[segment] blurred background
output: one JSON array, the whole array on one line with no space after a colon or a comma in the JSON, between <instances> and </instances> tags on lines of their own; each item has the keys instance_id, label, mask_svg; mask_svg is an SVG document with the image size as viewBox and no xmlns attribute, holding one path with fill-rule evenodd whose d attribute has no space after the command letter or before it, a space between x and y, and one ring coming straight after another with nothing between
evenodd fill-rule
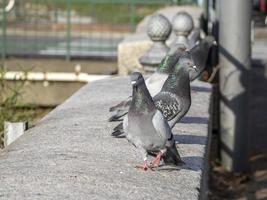
<instances>
[{"instance_id":1,"label":"blurred background","mask_svg":"<svg viewBox=\"0 0 267 200\"><path fill-rule=\"evenodd\" d=\"M196 10L202 12L201 17L198 25L204 34L213 35L218 41L219 37L217 11L219 2L224 0L76 0L0 0L1 25L0 30L0 54L1 58L0 69L0 132L1 137L0 148L4 147L3 139L4 121L12 122L27 121L31 127L46 114L69 97L81 87L91 81L118 74L118 45L135 32L141 30L146 21L146 17L158 11L173 7L179 7L183 6L193 14ZM215 110L214 114L215 123L213 127L212 144L210 163L211 167L210 175L210 199L267 199L267 157L266 153L267 147L267 105L267 70L266 66L267 44L267 0L253 0L252 7L251 37L252 63L249 79L251 83L250 88L249 117L251 125L250 134L254 136L250 138L251 142L250 155L251 170L244 173L229 172L221 165L219 153L220 144L219 137L220 132L219 121L219 91L214 89L215 103ZM218 53L216 49L209 59L207 66L209 66L201 79L212 83L214 88L218 88L219 80Z\"/></svg>"},{"instance_id":2,"label":"blurred background","mask_svg":"<svg viewBox=\"0 0 267 200\"><path fill-rule=\"evenodd\" d=\"M6 78L2 78L1 95L0 103L4 105L1 111L0 122L0 132L3 132L3 121L16 121L26 119L32 125L52 109L61 103L88 81L70 77L76 74L112 75L118 73L117 61L118 51L117 53L118 44L128 35L134 32L138 24L147 16L152 14L159 9L167 6L178 5L196 5L196 1L186 0L178 1L170 0L62 0L0 0L0 7L1 23L0 38L1 74L5 74ZM32 73L32 78L25 78L27 73ZM53 75L49 79L49 73Z\"/></svg>"}]
</instances>

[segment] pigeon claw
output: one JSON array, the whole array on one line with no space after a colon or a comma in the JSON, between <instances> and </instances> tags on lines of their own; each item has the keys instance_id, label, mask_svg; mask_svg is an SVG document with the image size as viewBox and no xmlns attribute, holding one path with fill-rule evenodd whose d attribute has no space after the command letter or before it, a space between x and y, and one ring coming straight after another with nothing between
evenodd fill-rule
<instances>
[{"instance_id":1,"label":"pigeon claw","mask_svg":"<svg viewBox=\"0 0 267 200\"><path fill-rule=\"evenodd\" d=\"M162 155L161 151L152 162L151 165L152 168L155 168L159 166Z\"/></svg>"},{"instance_id":2,"label":"pigeon claw","mask_svg":"<svg viewBox=\"0 0 267 200\"><path fill-rule=\"evenodd\" d=\"M146 161L144 161L143 165L139 165L135 166L135 168L143 170L144 171L151 170L153 169L149 166L148 165Z\"/></svg>"}]
</instances>

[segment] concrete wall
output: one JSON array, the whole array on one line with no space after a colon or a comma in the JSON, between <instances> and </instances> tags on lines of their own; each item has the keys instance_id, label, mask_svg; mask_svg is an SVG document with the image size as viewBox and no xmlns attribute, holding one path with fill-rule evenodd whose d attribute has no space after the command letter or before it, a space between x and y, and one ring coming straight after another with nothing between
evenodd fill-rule
<instances>
[{"instance_id":1,"label":"concrete wall","mask_svg":"<svg viewBox=\"0 0 267 200\"><path fill-rule=\"evenodd\" d=\"M182 122L176 125L173 130L182 159L186 163L180 170L165 166L153 172L142 172L133 167L143 161L138 151L124 139L115 139L110 136L111 130L117 124L107 122L109 114L108 108L129 95L131 91L128 78L114 78L94 82L84 87L50 113L34 127L0 153L0 199L124 199L134 200L139 199L179 199L183 200L188 199L193 200L201 197L200 191L205 192L205 188L201 183L205 171L204 164L207 154L209 130L208 125L210 120L209 109L211 93L211 87L208 83L194 82L192 88L192 107Z\"/></svg>"}]
</instances>

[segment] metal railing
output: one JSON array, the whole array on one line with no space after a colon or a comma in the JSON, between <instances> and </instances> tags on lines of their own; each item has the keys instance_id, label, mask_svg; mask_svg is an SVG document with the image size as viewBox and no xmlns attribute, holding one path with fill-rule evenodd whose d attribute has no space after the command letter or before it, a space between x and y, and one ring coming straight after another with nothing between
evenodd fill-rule
<instances>
[{"instance_id":1,"label":"metal railing","mask_svg":"<svg viewBox=\"0 0 267 200\"><path fill-rule=\"evenodd\" d=\"M3 58L10 56L53 57L63 57L67 59L83 57L99 57L116 58L117 54L117 46L124 36L128 34L134 30L136 25L143 17L152 13L161 7L167 5L192 3L192 0L19 0L15 1L15 5L12 5L13 0L2 0L0 3L2 9L0 13L1 17L0 46L0 52Z\"/></svg>"}]
</instances>

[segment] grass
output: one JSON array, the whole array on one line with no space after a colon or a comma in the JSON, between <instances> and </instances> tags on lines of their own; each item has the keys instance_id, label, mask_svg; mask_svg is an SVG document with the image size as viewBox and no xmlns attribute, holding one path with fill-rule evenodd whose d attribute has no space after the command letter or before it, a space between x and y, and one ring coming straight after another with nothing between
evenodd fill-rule
<instances>
[{"instance_id":1,"label":"grass","mask_svg":"<svg viewBox=\"0 0 267 200\"><path fill-rule=\"evenodd\" d=\"M67 1L59 0L55 1L49 0L45 1L41 0L37 0L33 1L29 0L23 3L17 4L17 9L20 10L21 16L28 16L29 12L28 11L29 9L33 10L36 15L40 14L39 9L45 12L55 11L55 15L57 11L67 11L69 7L70 9L76 13L81 16L89 16L93 18L96 23L103 23L119 25L135 25L139 22L146 16L154 12L165 5L169 5L173 4L173 1L151 1L155 3L147 3L150 1L145 1L137 3L129 3L135 1L126 1L128 0L118 2L114 1L94 1L72 0L68 5Z\"/></svg>"}]
</instances>

